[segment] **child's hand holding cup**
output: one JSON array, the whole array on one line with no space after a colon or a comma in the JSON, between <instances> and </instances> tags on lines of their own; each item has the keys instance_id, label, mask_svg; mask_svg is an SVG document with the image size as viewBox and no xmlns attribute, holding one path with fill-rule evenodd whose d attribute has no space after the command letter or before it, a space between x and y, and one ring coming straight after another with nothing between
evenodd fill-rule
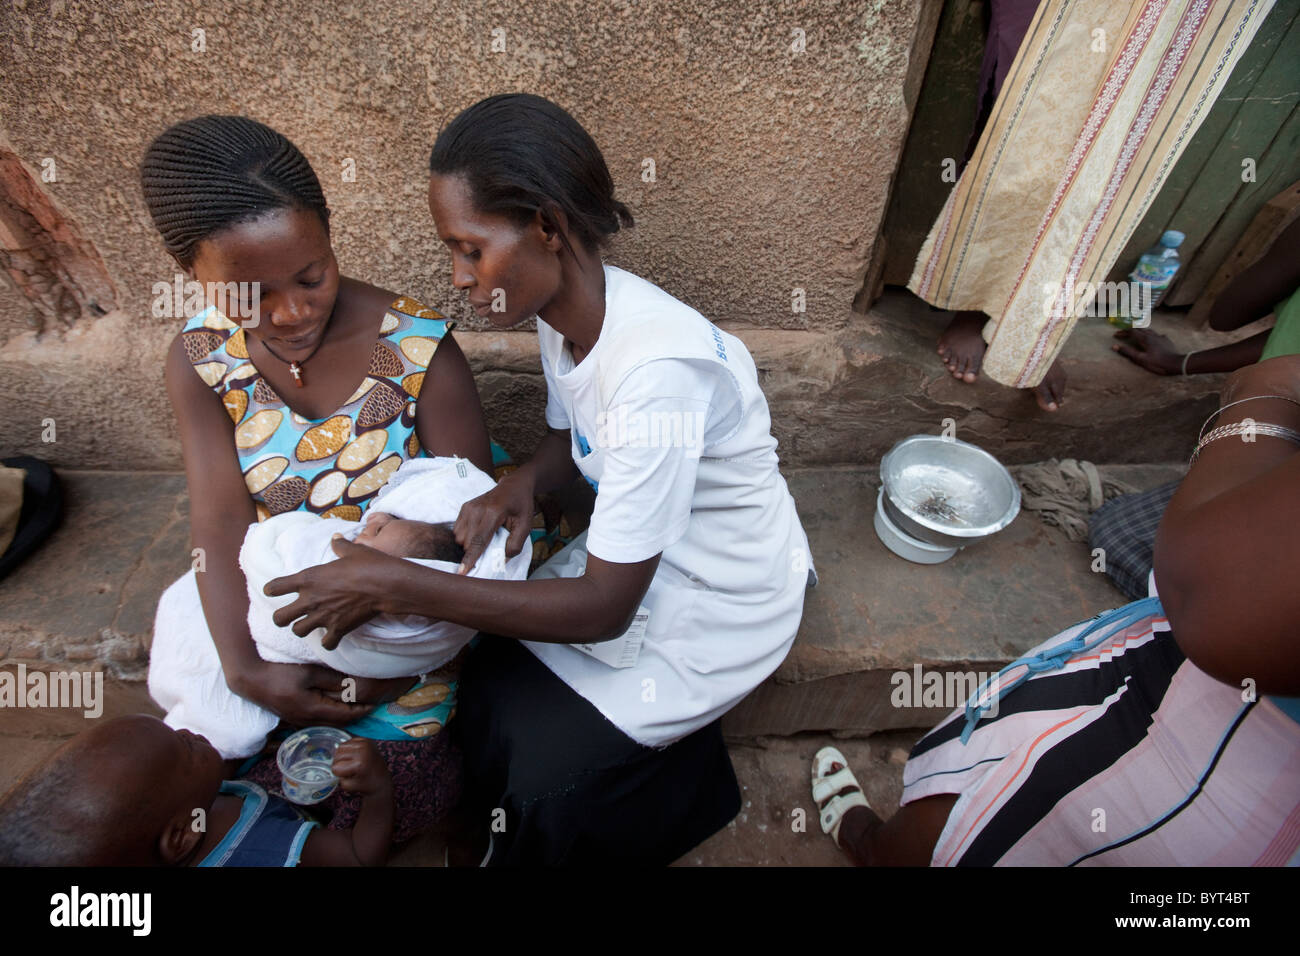
<instances>
[{"instance_id":1,"label":"child's hand holding cup","mask_svg":"<svg viewBox=\"0 0 1300 956\"><path fill-rule=\"evenodd\" d=\"M332 764L332 771L343 790L369 796L390 791L392 784L389 770L373 741L365 738L354 737L338 745Z\"/></svg>"}]
</instances>

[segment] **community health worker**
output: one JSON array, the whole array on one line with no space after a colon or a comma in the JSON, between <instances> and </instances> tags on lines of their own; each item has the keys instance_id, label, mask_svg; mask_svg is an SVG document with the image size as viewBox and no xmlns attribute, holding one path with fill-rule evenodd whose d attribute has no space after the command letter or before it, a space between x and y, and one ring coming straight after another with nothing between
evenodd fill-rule
<instances>
[{"instance_id":1,"label":"community health worker","mask_svg":"<svg viewBox=\"0 0 1300 956\"><path fill-rule=\"evenodd\" d=\"M547 391L546 435L532 459L463 508L455 529L470 567L499 528L509 528L509 554L526 542L537 494L568 484L580 473L597 491L589 529L524 582L490 581L443 573L339 541L339 560L269 584L268 593L300 593L276 619L304 635L319 625L339 635L375 613L416 614L472 626L483 632L464 666L455 728L464 751L471 814L490 863L671 862L725 825L739 809L739 792L719 727L719 718L777 668L794 642L812 569L807 540L779 467L769 414L752 359L742 342L653 284L601 261L601 246L632 217L616 199L605 160L587 132L558 106L538 97L511 94L481 101L446 126L432 152L429 203L439 236L451 253L453 281L494 327L508 328L535 316Z\"/></svg>"}]
</instances>

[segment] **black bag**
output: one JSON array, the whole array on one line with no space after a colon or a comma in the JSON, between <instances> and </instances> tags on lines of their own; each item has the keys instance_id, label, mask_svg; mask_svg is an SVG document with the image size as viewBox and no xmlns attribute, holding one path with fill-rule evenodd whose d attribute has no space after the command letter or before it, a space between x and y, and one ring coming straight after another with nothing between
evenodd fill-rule
<instances>
[{"instance_id":1,"label":"black bag","mask_svg":"<svg viewBox=\"0 0 1300 956\"><path fill-rule=\"evenodd\" d=\"M61 485L52 468L48 464L33 458L20 456L0 460L0 464L24 470L23 501L15 535L7 550L0 557L0 580L4 577L53 533L62 518L63 500Z\"/></svg>"}]
</instances>

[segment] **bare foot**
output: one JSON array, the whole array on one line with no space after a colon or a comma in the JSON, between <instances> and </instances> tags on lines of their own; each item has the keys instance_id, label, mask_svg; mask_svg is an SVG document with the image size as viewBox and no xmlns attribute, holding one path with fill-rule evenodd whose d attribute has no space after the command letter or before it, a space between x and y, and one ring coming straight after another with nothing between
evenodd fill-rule
<instances>
[{"instance_id":1,"label":"bare foot","mask_svg":"<svg viewBox=\"0 0 1300 956\"><path fill-rule=\"evenodd\" d=\"M1066 375L1057 360L1048 371L1042 382L1032 390L1039 407L1046 411L1055 412L1063 402L1063 398L1065 391Z\"/></svg>"},{"instance_id":2,"label":"bare foot","mask_svg":"<svg viewBox=\"0 0 1300 956\"><path fill-rule=\"evenodd\" d=\"M937 350L953 377L968 383L976 382L987 346L982 337L982 330L987 320L983 313L976 311L965 311L956 313L940 337Z\"/></svg>"}]
</instances>

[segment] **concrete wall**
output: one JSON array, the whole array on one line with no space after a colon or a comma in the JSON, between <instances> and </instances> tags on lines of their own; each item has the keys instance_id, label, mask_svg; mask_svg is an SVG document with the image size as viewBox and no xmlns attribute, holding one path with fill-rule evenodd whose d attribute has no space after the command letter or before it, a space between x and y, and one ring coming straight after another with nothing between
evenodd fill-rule
<instances>
[{"instance_id":1,"label":"concrete wall","mask_svg":"<svg viewBox=\"0 0 1300 956\"><path fill-rule=\"evenodd\" d=\"M616 245L610 260L646 276L725 326L749 334L805 332L806 347L862 321L849 309L869 261L910 117L903 94L920 80L938 12L934 0L818 0L797 4L672 0L656 3L549 0L518 6L501 2L278 3L112 2L13 2L0 17L0 138L36 179L53 162L55 180L41 185L102 257L116 310L102 317L87 309L50 319L9 281L0 281L0 451L34 453L67 467L174 470L180 453L162 386L162 357L175 323L150 317L151 286L175 272L149 222L138 188L137 162L151 137L176 120L206 112L242 112L282 130L302 149L318 171L332 210L336 251L344 272L413 296L481 329L454 289L424 201L427 154L440 123L487 94L521 89L550 97L571 111L594 134L639 225ZM527 451L540 425L541 391L531 333L462 335L480 378L494 436ZM835 460L834 445L792 451L808 460ZM40 442L44 419L55 418L57 442ZM806 312L791 311L793 288L806 289ZM355 160L356 182L344 182L342 163ZM655 161L655 182L642 181L645 159ZM497 29L504 30L504 53L492 50Z\"/></svg>"}]
</instances>

